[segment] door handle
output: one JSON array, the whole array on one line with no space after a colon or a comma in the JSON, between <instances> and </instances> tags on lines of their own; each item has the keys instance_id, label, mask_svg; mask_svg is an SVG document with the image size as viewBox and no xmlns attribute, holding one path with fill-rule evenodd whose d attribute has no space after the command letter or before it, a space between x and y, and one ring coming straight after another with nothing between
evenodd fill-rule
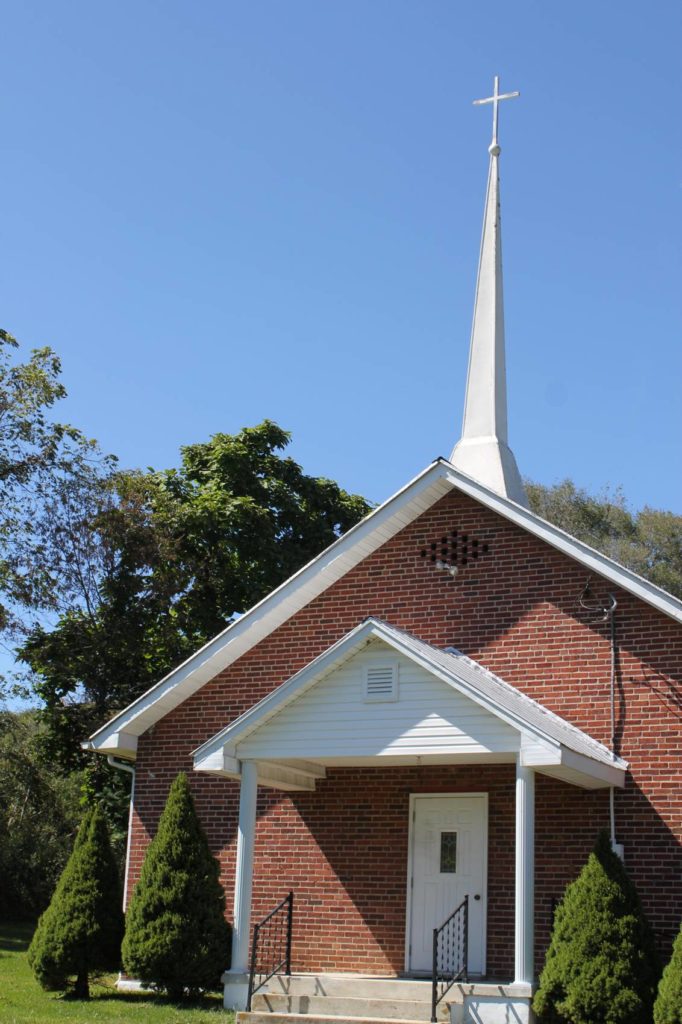
<instances>
[{"instance_id":1,"label":"door handle","mask_svg":"<svg viewBox=\"0 0 682 1024\"><path fill-rule=\"evenodd\" d=\"M474 896L474 900L479 901L481 898L480 894L475 894Z\"/></svg>"}]
</instances>

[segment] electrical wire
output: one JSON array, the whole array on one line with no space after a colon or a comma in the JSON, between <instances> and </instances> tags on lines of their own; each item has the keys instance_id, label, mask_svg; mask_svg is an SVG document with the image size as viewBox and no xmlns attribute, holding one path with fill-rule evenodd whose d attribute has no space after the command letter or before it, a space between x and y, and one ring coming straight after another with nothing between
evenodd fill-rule
<instances>
[{"instance_id":1,"label":"electrical wire","mask_svg":"<svg viewBox=\"0 0 682 1024\"><path fill-rule=\"evenodd\" d=\"M615 692L617 657L617 644L615 614L617 606L617 600L611 592L608 596L609 604L605 605L592 595L591 586L591 577L588 578L579 599L580 607L592 615L597 617L595 621L608 621L609 625L611 653L610 676L610 741L612 760L616 760ZM617 844L615 826L615 788L611 785L609 792L610 839L612 848L615 852Z\"/></svg>"}]
</instances>

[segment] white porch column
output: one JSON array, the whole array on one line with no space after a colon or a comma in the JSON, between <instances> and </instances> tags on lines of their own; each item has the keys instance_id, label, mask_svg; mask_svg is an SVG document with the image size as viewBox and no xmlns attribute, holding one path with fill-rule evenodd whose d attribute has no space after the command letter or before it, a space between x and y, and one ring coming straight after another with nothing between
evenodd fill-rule
<instances>
[{"instance_id":1,"label":"white porch column","mask_svg":"<svg viewBox=\"0 0 682 1024\"><path fill-rule=\"evenodd\" d=\"M224 989L224 1004L227 1009L244 1010L246 1003L249 966L248 955L249 949L257 796L257 764L252 761L242 761L241 769L240 798L234 894L234 911L231 968L223 975Z\"/></svg>"},{"instance_id":2,"label":"white porch column","mask_svg":"<svg viewBox=\"0 0 682 1024\"><path fill-rule=\"evenodd\" d=\"M254 855L257 796L257 767L255 762L243 761L241 767L240 799L234 897L234 918L231 973L247 973L249 968L248 959Z\"/></svg>"},{"instance_id":3,"label":"white porch column","mask_svg":"<svg viewBox=\"0 0 682 1024\"><path fill-rule=\"evenodd\" d=\"M532 984L534 975L534 828L535 774L533 770L522 765L519 756L516 767L516 802L515 896L515 983Z\"/></svg>"}]
</instances>

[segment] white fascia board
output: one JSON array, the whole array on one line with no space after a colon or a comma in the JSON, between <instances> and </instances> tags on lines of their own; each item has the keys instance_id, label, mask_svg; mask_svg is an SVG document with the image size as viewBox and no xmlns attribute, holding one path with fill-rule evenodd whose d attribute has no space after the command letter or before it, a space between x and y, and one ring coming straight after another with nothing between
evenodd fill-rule
<instances>
[{"instance_id":1,"label":"white fascia board","mask_svg":"<svg viewBox=\"0 0 682 1024\"><path fill-rule=\"evenodd\" d=\"M135 760L137 751L138 737L129 733L121 732L117 731L109 734L104 741L100 744L95 745L90 739L80 744L82 749L108 755L115 755L125 760Z\"/></svg>"},{"instance_id":2,"label":"white fascia board","mask_svg":"<svg viewBox=\"0 0 682 1024\"><path fill-rule=\"evenodd\" d=\"M447 462L437 459L405 486L292 576L98 730L90 736L91 750L102 751L102 745L112 733L124 729L138 736L251 648L441 498L449 489Z\"/></svg>"},{"instance_id":3,"label":"white fascia board","mask_svg":"<svg viewBox=\"0 0 682 1024\"><path fill-rule=\"evenodd\" d=\"M597 762L568 748L562 746L561 766L571 772L576 772L599 781L604 786L612 786L624 789L626 778L626 772L622 762L616 761L612 764Z\"/></svg>"},{"instance_id":4,"label":"white fascia board","mask_svg":"<svg viewBox=\"0 0 682 1024\"><path fill-rule=\"evenodd\" d=\"M539 744L534 741L528 742L524 736L521 745L521 764L554 778L585 788L593 789L611 786L624 787L627 767L623 761L617 760L610 764L590 758L558 743Z\"/></svg>"},{"instance_id":5,"label":"white fascia board","mask_svg":"<svg viewBox=\"0 0 682 1024\"><path fill-rule=\"evenodd\" d=\"M464 475L447 463L449 478L454 488L466 494L523 529L538 537L551 546L627 591L682 624L682 601L625 567L524 507L496 493L472 478Z\"/></svg>"},{"instance_id":6,"label":"white fascia board","mask_svg":"<svg viewBox=\"0 0 682 1024\"><path fill-rule=\"evenodd\" d=\"M267 786L271 788L293 791L315 791L316 785L315 778L287 767L280 763L263 761L257 761L258 785Z\"/></svg>"}]
</instances>

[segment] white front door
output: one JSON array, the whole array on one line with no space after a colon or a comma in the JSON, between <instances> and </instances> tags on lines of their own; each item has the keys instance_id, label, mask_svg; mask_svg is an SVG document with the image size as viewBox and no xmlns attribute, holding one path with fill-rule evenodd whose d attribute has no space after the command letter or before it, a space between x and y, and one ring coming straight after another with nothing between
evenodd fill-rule
<instances>
[{"instance_id":1,"label":"white front door","mask_svg":"<svg viewBox=\"0 0 682 1024\"><path fill-rule=\"evenodd\" d=\"M411 897L408 930L408 970L419 972L432 970L433 930L444 922L468 894L469 900L468 969L471 974L485 974L486 893L487 873L487 794L465 795L420 795L413 798L409 891Z\"/></svg>"}]
</instances>

